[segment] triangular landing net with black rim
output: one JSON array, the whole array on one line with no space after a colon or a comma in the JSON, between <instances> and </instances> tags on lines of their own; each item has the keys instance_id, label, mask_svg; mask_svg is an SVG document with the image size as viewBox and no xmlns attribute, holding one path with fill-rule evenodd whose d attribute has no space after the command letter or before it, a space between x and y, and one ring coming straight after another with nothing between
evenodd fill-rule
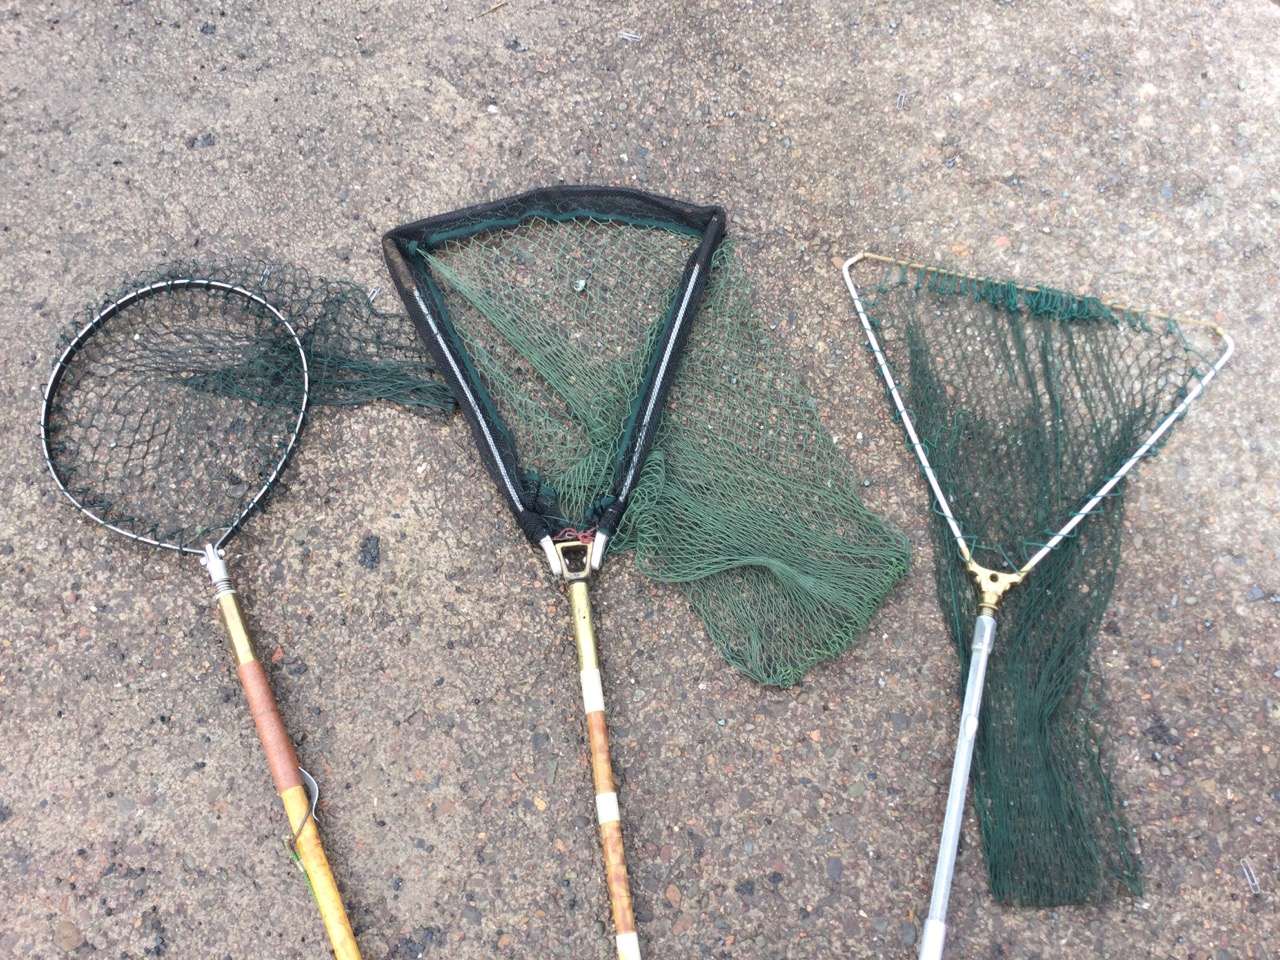
<instances>
[{"instance_id":1,"label":"triangular landing net with black rim","mask_svg":"<svg viewBox=\"0 0 1280 960\"><path fill-rule=\"evenodd\" d=\"M877 368L935 501L935 561L940 599L968 677L929 914L922 937L920 958L939 958L971 761L977 814L993 893L1000 901L1041 907L1096 901L1119 889L1141 893L1140 869L1106 774L1105 739L1092 714L1087 665L1090 647L1106 609L1118 564L1126 477L1142 459L1155 454L1177 422L1231 356L1234 343L1221 329L1091 299L862 253L846 262L843 272ZM860 292L852 274L857 264L879 265L883 275ZM1001 623L1001 645L995 646L997 608Z\"/></svg>"},{"instance_id":2,"label":"triangular landing net with black rim","mask_svg":"<svg viewBox=\"0 0 1280 960\"><path fill-rule=\"evenodd\" d=\"M572 608L602 844L618 954L621 960L640 958L611 762L588 584L618 528L642 474L689 331L706 286L711 260L725 232L725 213L717 207L695 207L624 189L561 188L542 190L400 227L386 235L384 249L391 275L421 335L454 392L487 470L527 538L543 551L554 574L566 582ZM591 377L591 369L610 370L619 365L639 387L631 390L613 376ZM468 278L494 270L502 281L490 286ZM559 442L537 443L538 437L556 437ZM661 242L637 244L642 235Z\"/></svg>"},{"instance_id":3,"label":"triangular landing net with black rim","mask_svg":"<svg viewBox=\"0 0 1280 960\"><path fill-rule=\"evenodd\" d=\"M726 216L718 207L693 206L629 189L570 187L541 190L401 227L388 234L383 244L392 277L462 409L490 476L524 533L566 583L574 615L602 835L620 956L638 955L623 859L586 581L606 555L634 549L639 572L680 588L726 661L758 682L786 687L853 645L907 565L906 537L860 503L856 474L825 428L785 352L753 314L748 281L724 237Z\"/></svg>"}]
</instances>

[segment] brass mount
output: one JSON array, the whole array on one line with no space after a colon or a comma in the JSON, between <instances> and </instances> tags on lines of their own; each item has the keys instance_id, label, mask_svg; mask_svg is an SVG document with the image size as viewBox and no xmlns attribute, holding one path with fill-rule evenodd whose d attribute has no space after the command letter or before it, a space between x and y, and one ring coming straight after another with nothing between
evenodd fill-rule
<instances>
[{"instance_id":1,"label":"brass mount","mask_svg":"<svg viewBox=\"0 0 1280 960\"><path fill-rule=\"evenodd\" d=\"M1013 586L1021 581L1025 575L1022 571L1011 573L989 570L970 558L967 564L967 568L976 581L981 597L979 604L980 611L988 615L992 615L1004 594Z\"/></svg>"},{"instance_id":2,"label":"brass mount","mask_svg":"<svg viewBox=\"0 0 1280 960\"><path fill-rule=\"evenodd\" d=\"M562 572L569 598L580 671L599 668L592 610L589 595L589 580L591 572L590 558L591 544L574 539L555 542L555 546L561 562Z\"/></svg>"},{"instance_id":3,"label":"brass mount","mask_svg":"<svg viewBox=\"0 0 1280 960\"><path fill-rule=\"evenodd\" d=\"M589 580L591 572L590 558L591 548L590 542L584 543L577 539L567 539L554 542L554 547L560 559L563 579L566 583L585 582Z\"/></svg>"}]
</instances>

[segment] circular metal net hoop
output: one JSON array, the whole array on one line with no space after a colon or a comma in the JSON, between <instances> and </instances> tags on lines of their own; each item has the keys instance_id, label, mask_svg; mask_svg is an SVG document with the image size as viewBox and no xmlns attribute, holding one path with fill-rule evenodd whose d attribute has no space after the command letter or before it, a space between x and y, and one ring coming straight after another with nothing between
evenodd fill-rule
<instances>
[{"instance_id":1,"label":"circular metal net hoop","mask_svg":"<svg viewBox=\"0 0 1280 960\"><path fill-rule=\"evenodd\" d=\"M306 361L296 334L281 314L260 295L243 288L206 280L172 280L136 288L108 303L72 341L57 364L47 393L42 421L46 453L55 478L76 505L102 523L129 536L169 548L198 552L205 543L220 544L230 535L276 477L299 431L307 393Z\"/></svg>"}]
</instances>

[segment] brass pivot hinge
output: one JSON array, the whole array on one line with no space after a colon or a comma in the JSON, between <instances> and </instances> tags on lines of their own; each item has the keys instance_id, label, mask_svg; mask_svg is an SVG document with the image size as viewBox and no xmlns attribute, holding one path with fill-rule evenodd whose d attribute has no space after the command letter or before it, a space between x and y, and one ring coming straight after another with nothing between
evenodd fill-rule
<instances>
[{"instance_id":1,"label":"brass pivot hinge","mask_svg":"<svg viewBox=\"0 0 1280 960\"><path fill-rule=\"evenodd\" d=\"M966 567L974 577L980 593L979 609L983 614L992 615L1003 596L1010 588L1021 581L1025 575L1022 571L1010 573L991 570L970 559Z\"/></svg>"},{"instance_id":2,"label":"brass pivot hinge","mask_svg":"<svg viewBox=\"0 0 1280 960\"><path fill-rule=\"evenodd\" d=\"M588 582L592 571L591 562L591 544L577 539L569 539L554 542L554 548L560 560L561 574L566 583Z\"/></svg>"}]
</instances>

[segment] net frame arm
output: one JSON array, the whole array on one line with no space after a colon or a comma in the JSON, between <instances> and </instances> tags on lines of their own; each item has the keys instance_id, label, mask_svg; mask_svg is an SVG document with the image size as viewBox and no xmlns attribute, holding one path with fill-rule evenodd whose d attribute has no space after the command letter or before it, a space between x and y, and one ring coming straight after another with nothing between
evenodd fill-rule
<instances>
[{"instance_id":1,"label":"net frame arm","mask_svg":"<svg viewBox=\"0 0 1280 960\"><path fill-rule=\"evenodd\" d=\"M648 455L692 323L705 289L711 260L726 231L726 214L720 207L691 205L634 189L566 186L542 189L403 225L384 234L383 250L388 269L416 327L459 402L487 470L527 538L543 549L554 572L560 574L552 540L564 522L536 510L536 491L525 485L515 444L453 327L443 295L419 255L455 240L518 225L534 218L566 223L577 219L603 221L636 228L660 227L697 239L665 318L662 332L647 369L643 388L634 402L619 443L610 489L601 491L601 505L588 524L598 531L590 563L598 571L609 541L620 525L627 502Z\"/></svg>"},{"instance_id":2,"label":"net frame arm","mask_svg":"<svg viewBox=\"0 0 1280 960\"><path fill-rule=\"evenodd\" d=\"M907 438L960 553L974 579L980 595L979 613L975 620L969 667L929 909L921 939L920 960L941 960L945 941L947 909L961 830L970 769L979 723L986 669L996 639L996 610L1003 595L1024 579L1047 555L1057 548L1144 457L1148 456L1234 354L1235 342L1222 327L1165 315L1149 314L1174 323L1188 323L1209 326L1223 341L1223 350L1205 373L1194 381L1184 398L1156 427L1114 474L1102 483L1028 561L1013 573L990 570L977 563L931 463L853 279L851 271L861 261L870 260L906 268L926 269L925 265L863 252L846 260L841 270L867 340ZM1108 303L1114 309L1132 309ZM1038 288L1018 287L1025 292Z\"/></svg>"},{"instance_id":3,"label":"net frame arm","mask_svg":"<svg viewBox=\"0 0 1280 960\"><path fill-rule=\"evenodd\" d=\"M305 349L295 328L277 307L257 293L235 284L203 278L174 278L149 284L129 292L104 306L78 331L55 361L42 398L40 422L41 448L47 466L57 487L75 507L99 525L136 541L165 549L202 556L205 551L203 546L154 538L110 522L83 502L68 487L58 468L51 444L49 425L52 418L54 399L73 359L87 341L100 331L108 321L137 302L165 291L185 288L216 291L227 297L242 297L268 312L288 335L299 354L302 393L292 435L258 493L244 506L234 521L222 529L212 546L220 550L259 505L275 483L297 444L311 399L311 377Z\"/></svg>"}]
</instances>

